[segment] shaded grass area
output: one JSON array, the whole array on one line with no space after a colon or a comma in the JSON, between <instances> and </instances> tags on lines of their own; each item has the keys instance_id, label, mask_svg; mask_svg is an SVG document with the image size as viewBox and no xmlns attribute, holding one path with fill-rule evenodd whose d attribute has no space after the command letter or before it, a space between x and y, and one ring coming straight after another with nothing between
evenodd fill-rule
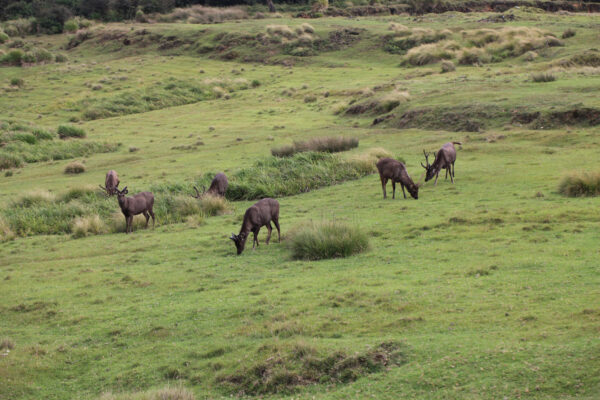
<instances>
[{"instance_id":1,"label":"shaded grass area","mask_svg":"<svg viewBox=\"0 0 600 400\"><path fill-rule=\"evenodd\" d=\"M382 371L387 367L398 366L407 362L407 355L403 345L396 342L385 342L363 352L351 354L341 351L330 353L319 352L315 349L302 343L297 343L290 349L281 349L277 347L263 349L257 356L264 359L249 367L243 367L234 373L217 376L216 381L233 394L240 395L286 394L293 393L297 387L315 384L350 383L363 376Z\"/></svg>"},{"instance_id":2,"label":"shaded grass area","mask_svg":"<svg viewBox=\"0 0 600 400\"><path fill-rule=\"evenodd\" d=\"M271 151L272 155L278 157L288 157L300 152L326 152L331 153L345 151L358 147L359 141L357 138L338 136L336 137L323 137L315 138L305 141L295 141L292 145L288 145L272 148Z\"/></svg>"},{"instance_id":3,"label":"shaded grass area","mask_svg":"<svg viewBox=\"0 0 600 400\"><path fill-rule=\"evenodd\" d=\"M600 172L571 172L564 176L559 183L558 190L562 195L569 197L577 197L600 196Z\"/></svg>"},{"instance_id":4,"label":"shaded grass area","mask_svg":"<svg viewBox=\"0 0 600 400\"><path fill-rule=\"evenodd\" d=\"M165 108L179 106L196 102L224 97L228 98L232 92L248 89L252 85L246 79L242 78L232 80L212 79L206 79L202 81L194 80L187 81L170 78L164 82L144 89L132 90L107 97L89 98L74 104L74 109L81 111L83 120L92 120L145 112Z\"/></svg>"},{"instance_id":5,"label":"shaded grass area","mask_svg":"<svg viewBox=\"0 0 600 400\"><path fill-rule=\"evenodd\" d=\"M367 250L369 246L368 236L357 226L353 226L340 221L325 221L315 222L311 221L292 229L289 235L288 246L294 259L315 260L334 258L347 257Z\"/></svg>"},{"instance_id":6,"label":"shaded grass area","mask_svg":"<svg viewBox=\"0 0 600 400\"><path fill-rule=\"evenodd\" d=\"M27 163L66 159L90 155L96 153L114 152L119 148L119 144L103 143L91 141L77 141L71 140L67 141L59 140L54 133L30 125L13 121L0 122L0 144L0 170L21 167ZM85 132L79 128L62 126L61 135L78 137L85 136Z\"/></svg>"}]
</instances>

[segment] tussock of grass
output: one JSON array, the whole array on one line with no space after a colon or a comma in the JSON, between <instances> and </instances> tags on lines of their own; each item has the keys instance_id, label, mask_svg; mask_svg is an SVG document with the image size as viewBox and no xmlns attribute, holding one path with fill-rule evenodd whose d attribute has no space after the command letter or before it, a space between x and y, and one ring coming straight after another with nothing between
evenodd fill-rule
<instances>
[{"instance_id":1,"label":"tussock of grass","mask_svg":"<svg viewBox=\"0 0 600 400\"><path fill-rule=\"evenodd\" d=\"M354 155L348 160L357 165L361 165L361 168L365 170L370 170L376 173L376 163L382 158L390 157L394 156L389 152L382 148L379 147L375 148L371 148L362 154Z\"/></svg>"},{"instance_id":2,"label":"tussock of grass","mask_svg":"<svg viewBox=\"0 0 600 400\"><path fill-rule=\"evenodd\" d=\"M82 163L77 161L73 161L65 166L64 173L69 174L79 174L85 172L85 165Z\"/></svg>"},{"instance_id":3,"label":"tussock of grass","mask_svg":"<svg viewBox=\"0 0 600 400\"><path fill-rule=\"evenodd\" d=\"M14 341L9 338L2 338L2 340L0 340L0 350L11 350L15 348L15 346Z\"/></svg>"},{"instance_id":4,"label":"tussock of grass","mask_svg":"<svg viewBox=\"0 0 600 400\"><path fill-rule=\"evenodd\" d=\"M244 9L237 7L209 7L197 5L185 8L176 8L170 13L162 15L151 16L151 19L155 18L159 22L178 22L176 21L186 22L192 24L207 24L220 23L228 20L245 19L249 18L248 14Z\"/></svg>"},{"instance_id":5,"label":"tussock of grass","mask_svg":"<svg viewBox=\"0 0 600 400\"><path fill-rule=\"evenodd\" d=\"M472 65L483 64L488 62L492 59L486 52L480 49L475 48L473 49L466 49L462 51L460 55L458 60L459 64L464 65Z\"/></svg>"},{"instance_id":6,"label":"tussock of grass","mask_svg":"<svg viewBox=\"0 0 600 400\"><path fill-rule=\"evenodd\" d=\"M355 381L363 376L384 371L386 367L402 365L407 362L407 357L399 343L393 342L385 342L363 352L351 354L341 351L334 351L329 353L321 352L303 343L296 343L288 349L273 349L265 354L257 354L264 359L251 366L242 366L235 372L231 374L223 374L217 377L216 382L233 393L247 395L282 394L292 393L301 386L315 384L330 384L349 383Z\"/></svg>"},{"instance_id":7,"label":"tussock of grass","mask_svg":"<svg viewBox=\"0 0 600 400\"><path fill-rule=\"evenodd\" d=\"M56 195L46 190L40 190L31 191L22 195L15 200L10 203L14 207L30 207L43 204L52 203L56 200Z\"/></svg>"},{"instance_id":8,"label":"tussock of grass","mask_svg":"<svg viewBox=\"0 0 600 400\"><path fill-rule=\"evenodd\" d=\"M86 134L84 130L83 129L68 125L60 125L57 130L58 135L61 139L70 138L85 138Z\"/></svg>"},{"instance_id":9,"label":"tussock of grass","mask_svg":"<svg viewBox=\"0 0 600 400\"><path fill-rule=\"evenodd\" d=\"M118 233L122 233L126 231L126 221L123 214L120 210L114 212L108 216L107 221L107 225L109 229L109 232ZM132 229L135 233L135 231L142 230L145 226L146 221L144 215L138 215L134 216L132 224ZM118 209L118 204L116 208ZM178 220L177 222L182 222ZM158 215L157 220L158 222ZM151 219L150 222L151 225Z\"/></svg>"},{"instance_id":10,"label":"tussock of grass","mask_svg":"<svg viewBox=\"0 0 600 400\"><path fill-rule=\"evenodd\" d=\"M569 197L581 197L600 196L600 172L571 172L563 177L559 184L558 191L563 195Z\"/></svg>"},{"instance_id":11,"label":"tussock of grass","mask_svg":"<svg viewBox=\"0 0 600 400\"><path fill-rule=\"evenodd\" d=\"M296 37L296 34L289 26L285 25L267 25L266 29L268 34L276 36L281 36L286 38L289 39Z\"/></svg>"},{"instance_id":12,"label":"tussock of grass","mask_svg":"<svg viewBox=\"0 0 600 400\"><path fill-rule=\"evenodd\" d=\"M419 66L436 63L442 60L447 60L453 58L456 50L459 46L455 42L452 41L448 42L440 42L432 44L426 44L410 49L406 55L404 61L410 65Z\"/></svg>"},{"instance_id":13,"label":"tussock of grass","mask_svg":"<svg viewBox=\"0 0 600 400\"><path fill-rule=\"evenodd\" d=\"M0 242L14 239L16 235L15 234L12 230L9 224L5 219L0 216Z\"/></svg>"},{"instance_id":14,"label":"tussock of grass","mask_svg":"<svg viewBox=\"0 0 600 400\"><path fill-rule=\"evenodd\" d=\"M114 394L109 392L101 395L98 400L195 400L194 393L182 387L168 387L165 388L154 390L138 392Z\"/></svg>"},{"instance_id":15,"label":"tussock of grass","mask_svg":"<svg viewBox=\"0 0 600 400\"><path fill-rule=\"evenodd\" d=\"M410 101L410 94L406 91L400 91L395 89L390 92L376 96L374 92L364 100L350 105L346 108L345 113L349 115L366 114L375 114L375 115L387 113L399 106L399 105Z\"/></svg>"},{"instance_id":16,"label":"tussock of grass","mask_svg":"<svg viewBox=\"0 0 600 400\"><path fill-rule=\"evenodd\" d=\"M394 25L398 29L391 29L394 33L386 37L384 48L386 51L395 54L404 54L411 49L425 44L429 44L441 41L452 37L452 32L448 30L436 30L420 28L415 28L408 31L402 28L404 26Z\"/></svg>"},{"instance_id":17,"label":"tussock of grass","mask_svg":"<svg viewBox=\"0 0 600 400\"><path fill-rule=\"evenodd\" d=\"M575 36L576 35L576 31L574 29L568 28L570 29L565 30L561 36L564 39L570 38Z\"/></svg>"},{"instance_id":18,"label":"tussock of grass","mask_svg":"<svg viewBox=\"0 0 600 400\"><path fill-rule=\"evenodd\" d=\"M544 82L551 82L556 80L556 76L553 73L549 72L537 72L539 73L534 73L530 76L532 81L537 83Z\"/></svg>"},{"instance_id":19,"label":"tussock of grass","mask_svg":"<svg viewBox=\"0 0 600 400\"><path fill-rule=\"evenodd\" d=\"M222 197L209 194L205 194L200 200L200 207L203 214L209 216L213 216L225 214L230 212L230 208L228 203L226 199Z\"/></svg>"},{"instance_id":20,"label":"tussock of grass","mask_svg":"<svg viewBox=\"0 0 600 400\"><path fill-rule=\"evenodd\" d=\"M104 234L104 233L108 232L108 228L98 215L91 215L93 216L78 217L73 221L72 232L74 238L79 238L94 235Z\"/></svg>"},{"instance_id":21,"label":"tussock of grass","mask_svg":"<svg viewBox=\"0 0 600 400\"><path fill-rule=\"evenodd\" d=\"M442 73L446 73L450 72L455 71L456 67L454 63L452 61L448 60L444 60L441 64L441 71Z\"/></svg>"},{"instance_id":22,"label":"tussock of grass","mask_svg":"<svg viewBox=\"0 0 600 400\"><path fill-rule=\"evenodd\" d=\"M349 150L358 146L359 142L356 138L340 136L334 137L321 137L315 138L305 141L295 141L293 145L289 145L273 148L271 150L272 155L278 157L289 157L297 153L306 152L326 152L331 153L345 151Z\"/></svg>"},{"instance_id":23,"label":"tussock of grass","mask_svg":"<svg viewBox=\"0 0 600 400\"><path fill-rule=\"evenodd\" d=\"M288 246L294 259L317 260L343 257L347 257L367 250L368 246L368 236L356 226L349 225L339 221L330 221L314 222L310 221L292 230L289 235L288 242Z\"/></svg>"}]
</instances>

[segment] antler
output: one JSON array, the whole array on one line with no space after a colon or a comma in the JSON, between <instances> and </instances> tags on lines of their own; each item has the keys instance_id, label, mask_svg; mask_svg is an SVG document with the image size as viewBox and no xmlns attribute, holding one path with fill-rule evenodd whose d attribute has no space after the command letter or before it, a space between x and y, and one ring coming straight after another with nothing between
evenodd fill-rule
<instances>
[{"instance_id":1,"label":"antler","mask_svg":"<svg viewBox=\"0 0 600 400\"><path fill-rule=\"evenodd\" d=\"M196 196L192 195L190 195L194 198L198 198L197 199L201 197L200 193L196 187L195 186L193 187L196 192Z\"/></svg>"},{"instance_id":2,"label":"antler","mask_svg":"<svg viewBox=\"0 0 600 400\"><path fill-rule=\"evenodd\" d=\"M430 164L428 160L429 153L425 152L424 148L423 151L423 153L426 159L427 166L423 165L422 161L421 163L422 167L426 169L430 166Z\"/></svg>"}]
</instances>

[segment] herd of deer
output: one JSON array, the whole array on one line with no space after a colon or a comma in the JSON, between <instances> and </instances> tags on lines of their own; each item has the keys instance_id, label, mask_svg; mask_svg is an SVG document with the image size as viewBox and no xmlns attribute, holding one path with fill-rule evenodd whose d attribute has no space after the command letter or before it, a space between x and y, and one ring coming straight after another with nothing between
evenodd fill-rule
<instances>
[{"instance_id":1,"label":"herd of deer","mask_svg":"<svg viewBox=\"0 0 600 400\"><path fill-rule=\"evenodd\" d=\"M253 249L259 245L258 234L261 227L266 226L268 231L266 243L269 244L272 231L271 221L276 226L280 243L279 204L277 200L270 198L263 198L246 210L243 220L242 226L238 235L233 234L229 237L235 244L238 256L243 252L247 238L252 231L253 235ZM127 186L119 191L118 186L120 182L116 171L111 170L106 175L105 186L99 186L110 196L117 195L120 208L126 219L126 233L132 232L132 222L135 215L143 214L146 219L146 229L151 215L154 228L155 216L153 211L154 195L150 192L142 192L127 198L128 191ZM392 180L393 198L395 198L396 183L399 182L406 200L405 186L414 199L418 199L418 191L421 183L415 184L408 174L405 166L402 162L389 158L381 158L376 165L380 176L384 200L387 196L386 187L388 180ZM425 183L435 176L435 186L441 169L445 169L447 178L449 173L452 183L454 183L454 164L456 160L456 153L455 144L461 145L461 142L448 142L442 146L434 156L434 163L429 163L429 154L423 151L426 163L421 165L425 170ZM228 181L226 175L222 173L217 173L207 191L204 186L202 193L194 186L196 194L191 197L199 199L207 195L224 197L228 186Z\"/></svg>"}]
</instances>

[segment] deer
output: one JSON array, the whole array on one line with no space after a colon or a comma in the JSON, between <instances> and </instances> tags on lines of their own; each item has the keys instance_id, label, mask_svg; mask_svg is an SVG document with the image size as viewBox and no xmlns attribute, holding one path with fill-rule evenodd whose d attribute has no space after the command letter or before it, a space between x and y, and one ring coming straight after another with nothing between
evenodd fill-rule
<instances>
[{"instance_id":1,"label":"deer","mask_svg":"<svg viewBox=\"0 0 600 400\"><path fill-rule=\"evenodd\" d=\"M434 186L436 186L440 170L442 169L446 169L446 180L448 176L449 171L452 184L454 184L454 164L456 160L456 150L454 144L461 145L463 144L460 142L448 142L442 146L435 156L434 162L430 164L428 159L429 153L427 153L423 150L427 165L420 164L426 171L425 183L435 176L435 181Z\"/></svg>"},{"instance_id":2,"label":"deer","mask_svg":"<svg viewBox=\"0 0 600 400\"><path fill-rule=\"evenodd\" d=\"M393 199L395 199L396 182L400 183L405 199L407 198L405 192L405 187L407 188L410 194L414 199L418 199L419 184L414 183L408 174L405 166L402 162L389 158L384 158L380 160L376 164L380 176L383 192L383 198L387 198L386 190L386 186L389 179L392 181L393 195Z\"/></svg>"},{"instance_id":3,"label":"deer","mask_svg":"<svg viewBox=\"0 0 600 400\"><path fill-rule=\"evenodd\" d=\"M148 228L149 219L152 215L153 225L153 229L155 224L155 216L153 211L154 195L150 192L142 192L130 197L125 196L128 192L127 185L123 190L115 189L117 193L118 201L120 208L126 219L126 233L129 234L132 230L133 217L139 214L143 214L146 219L146 224L145 228Z\"/></svg>"},{"instance_id":4,"label":"deer","mask_svg":"<svg viewBox=\"0 0 600 400\"><path fill-rule=\"evenodd\" d=\"M244 249L246 241L250 232L254 233L253 246L254 251L255 245L259 247L258 236L259 231L262 226L266 226L268 230L268 235L265 242L268 246L271 236L272 231L271 220L275 225L278 232L278 242L280 242L280 226L278 221L279 217L279 204L277 200L270 198L265 198L260 200L246 210L243 220L242 226L238 235L232 233L230 239L235 243L238 256L242 253Z\"/></svg>"},{"instance_id":5,"label":"deer","mask_svg":"<svg viewBox=\"0 0 600 400\"><path fill-rule=\"evenodd\" d=\"M109 170L106 175L105 181L105 185L103 188L100 184L99 187L106 192L108 196L111 196L115 194L118 189L119 182L120 182L118 178L117 172L113 170Z\"/></svg>"},{"instance_id":6,"label":"deer","mask_svg":"<svg viewBox=\"0 0 600 400\"><path fill-rule=\"evenodd\" d=\"M199 199L206 194L209 194L217 196L224 197L228 186L228 181L226 175L223 173L217 173L213 179L209 188L207 192L205 186L203 186L203 191L201 194L195 185L194 188L196 195L192 195L192 197Z\"/></svg>"}]
</instances>

